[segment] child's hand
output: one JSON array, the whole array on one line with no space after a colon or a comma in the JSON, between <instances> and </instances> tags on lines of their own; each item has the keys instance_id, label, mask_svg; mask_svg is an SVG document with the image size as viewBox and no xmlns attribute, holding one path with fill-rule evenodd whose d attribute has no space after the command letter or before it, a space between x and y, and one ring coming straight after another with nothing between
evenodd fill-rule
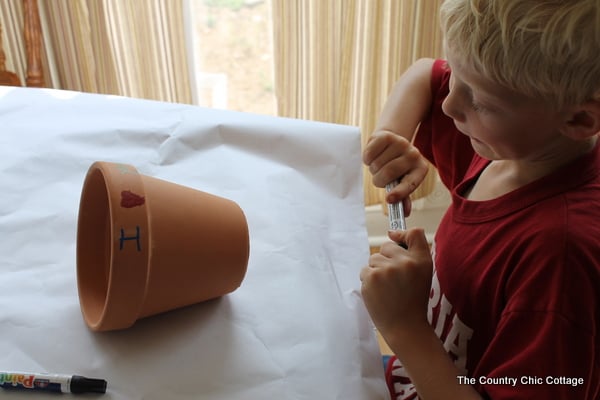
<instances>
[{"instance_id":1,"label":"child's hand","mask_svg":"<svg viewBox=\"0 0 600 400\"><path fill-rule=\"evenodd\" d=\"M363 300L375 325L384 338L401 334L407 330L428 325L427 318L427 309L431 287L433 265L428 244L423 229L411 229L407 231L390 231L389 236L393 241L382 245L379 253L371 255L368 266L363 268L360 274ZM396 243L406 243L408 247L407 251Z\"/></svg>"},{"instance_id":2,"label":"child's hand","mask_svg":"<svg viewBox=\"0 0 600 400\"><path fill-rule=\"evenodd\" d=\"M405 199L415 190L425 177L428 171L428 164L417 148L410 143L407 139L393 132L385 130L375 131L370 138L363 152L363 161L372 175L373 184L378 187L383 187L395 179L402 177L400 183L386 195L386 202L395 203Z\"/></svg>"}]
</instances>

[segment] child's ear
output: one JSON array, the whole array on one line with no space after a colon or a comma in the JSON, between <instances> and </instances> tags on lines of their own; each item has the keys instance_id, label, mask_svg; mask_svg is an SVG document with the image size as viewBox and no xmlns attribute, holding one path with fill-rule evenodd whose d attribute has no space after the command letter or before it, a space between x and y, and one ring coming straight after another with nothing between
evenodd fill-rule
<instances>
[{"instance_id":1,"label":"child's ear","mask_svg":"<svg viewBox=\"0 0 600 400\"><path fill-rule=\"evenodd\" d=\"M562 130L564 135L575 140L584 140L600 133L600 101L591 101L581 105L575 106L570 108L567 113L567 117Z\"/></svg>"}]
</instances>

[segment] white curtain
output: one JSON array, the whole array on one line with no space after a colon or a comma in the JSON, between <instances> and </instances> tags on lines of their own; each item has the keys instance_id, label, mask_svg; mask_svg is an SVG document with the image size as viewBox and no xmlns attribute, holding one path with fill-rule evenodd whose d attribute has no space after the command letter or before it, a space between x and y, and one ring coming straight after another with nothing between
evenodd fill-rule
<instances>
[{"instance_id":1,"label":"white curtain","mask_svg":"<svg viewBox=\"0 0 600 400\"><path fill-rule=\"evenodd\" d=\"M273 6L276 88L279 116L307 119L360 126L364 143L373 129L384 102L392 86L407 67L420 57L440 57L442 53L442 39L438 21L438 10L442 0L272 0ZM369 176L365 172L365 204L381 203L382 191L371 184ZM415 195L415 199L432 191L436 174L430 173L428 179Z\"/></svg>"},{"instance_id":2,"label":"white curtain","mask_svg":"<svg viewBox=\"0 0 600 400\"><path fill-rule=\"evenodd\" d=\"M38 0L43 34L43 56L44 74L47 86L56 88L185 103L192 103L192 98L184 29L182 0ZM1 0L0 5L0 23L6 36L4 49L7 56L7 67L16 72L23 79L26 67L23 38L23 17L21 0Z\"/></svg>"}]
</instances>

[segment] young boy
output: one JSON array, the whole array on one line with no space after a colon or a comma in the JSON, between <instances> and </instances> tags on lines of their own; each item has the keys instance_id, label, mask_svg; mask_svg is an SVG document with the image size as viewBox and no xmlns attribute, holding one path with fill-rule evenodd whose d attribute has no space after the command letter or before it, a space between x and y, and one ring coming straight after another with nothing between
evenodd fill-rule
<instances>
[{"instance_id":1,"label":"young boy","mask_svg":"<svg viewBox=\"0 0 600 400\"><path fill-rule=\"evenodd\" d=\"M431 252L421 229L389 232L390 240L360 273L364 301L375 324L395 355L385 374L393 399L559 399L600 400L600 145L596 144L600 128L600 7L599 0L446 0L441 11L447 61L419 60L406 71L394 88L382 112L378 126L364 150L363 160L372 174L374 184L380 187L401 176L401 183L386 196L389 203L403 200L409 212L408 196L422 180L426 170L421 154L435 165L444 184L452 191L452 203L440 224ZM407 250L395 243L407 244Z\"/></svg>"}]
</instances>

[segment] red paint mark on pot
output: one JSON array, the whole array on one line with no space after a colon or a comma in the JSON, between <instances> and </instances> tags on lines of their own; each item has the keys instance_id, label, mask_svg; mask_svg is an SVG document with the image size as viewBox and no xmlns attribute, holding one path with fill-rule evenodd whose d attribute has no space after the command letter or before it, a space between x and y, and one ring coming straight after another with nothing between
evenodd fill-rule
<instances>
[{"instance_id":1,"label":"red paint mark on pot","mask_svg":"<svg viewBox=\"0 0 600 400\"><path fill-rule=\"evenodd\" d=\"M145 198L128 190L126 190L121 192L121 207L127 208L131 208L145 204Z\"/></svg>"}]
</instances>

